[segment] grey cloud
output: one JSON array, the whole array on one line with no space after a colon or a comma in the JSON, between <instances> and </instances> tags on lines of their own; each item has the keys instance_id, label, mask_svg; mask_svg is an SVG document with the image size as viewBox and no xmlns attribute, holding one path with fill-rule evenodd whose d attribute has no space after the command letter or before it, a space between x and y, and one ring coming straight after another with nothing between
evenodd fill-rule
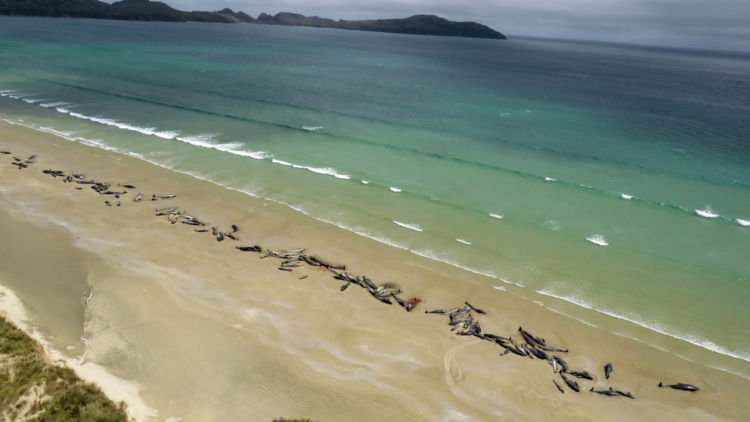
<instances>
[{"instance_id":1,"label":"grey cloud","mask_svg":"<svg viewBox=\"0 0 750 422\"><path fill-rule=\"evenodd\" d=\"M259 1L235 0L164 0L170 5L185 10L213 10L225 7L244 11L254 16L262 12L275 13L281 11L290 11L339 19L358 19L402 17L417 13L430 13L456 20L472 20L486 24L510 36L529 36L579 39L708 48L750 50L750 0L478 0L318 0L314 2L301 0Z\"/></svg>"}]
</instances>

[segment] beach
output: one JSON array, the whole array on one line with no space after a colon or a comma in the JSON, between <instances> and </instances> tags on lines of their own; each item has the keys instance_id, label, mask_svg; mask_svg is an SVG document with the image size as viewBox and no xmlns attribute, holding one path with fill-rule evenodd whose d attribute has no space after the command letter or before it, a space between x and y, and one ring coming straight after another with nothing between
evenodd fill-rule
<instances>
[{"instance_id":1,"label":"beach","mask_svg":"<svg viewBox=\"0 0 750 422\"><path fill-rule=\"evenodd\" d=\"M101 368L135 396L109 394L114 400L126 400L138 420L238 420L269 420L275 417L308 417L318 420L487 420L510 419L601 420L664 419L669 420L746 419L750 411L744 396L750 385L749 379L694 362L695 358L711 361L712 352L692 349L677 339L663 338L651 345L597 327L597 319L586 324L524 298L509 287L489 283L485 277L400 250L310 218L278 203L260 199L129 157L4 122L0 126L0 149L19 157L38 156L35 163L22 171L10 165L11 156L0 156L0 222L3 231L1 284L19 298L31 327L65 358ZM580 381L585 391L560 393L551 380L559 378L547 362L511 355L499 357L503 349L477 338L452 334L446 317L424 311L462 306L466 300L487 312L478 316L483 332L517 336L519 325L570 351L564 355L568 365L594 373L596 382ZM395 304L385 305L357 287L341 291L341 283L323 268L306 266L279 272L277 262L234 249L236 245L258 245L275 250L303 248L332 262L345 263L347 272L398 284L406 296L423 300L411 313ZM85 186L66 183L42 173L42 169L59 169L114 183L134 185L147 199L153 194L175 194L174 200L132 202L133 190L120 198L121 206L105 206L105 198ZM227 231L235 223L240 241L217 241L211 236L153 215L156 208L176 206ZM611 385L632 392L636 399L602 397L585 390ZM688 382L702 387L698 394L657 388L658 383ZM609 361L616 367L611 380L605 380L601 368ZM673 350L689 349L689 359L676 357ZM101 373L88 376L101 383Z\"/></svg>"}]
</instances>

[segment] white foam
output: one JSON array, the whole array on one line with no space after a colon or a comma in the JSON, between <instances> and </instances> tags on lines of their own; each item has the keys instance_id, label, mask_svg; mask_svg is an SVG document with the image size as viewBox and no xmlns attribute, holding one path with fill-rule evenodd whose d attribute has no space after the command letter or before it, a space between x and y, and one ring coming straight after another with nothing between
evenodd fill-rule
<instances>
[{"instance_id":1,"label":"white foam","mask_svg":"<svg viewBox=\"0 0 750 422\"><path fill-rule=\"evenodd\" d=\"M53 128L45 127L38 127L37 130L52 134L57 136L62 137L67 139L73 136L76 132L69 132L57 130Z\"/></svg>"},{"instance_id":2,"label":"white foam","mask_svg":"<svg viewBox=\"0 0 750 422\"><path fill-rule=\"evenodd\" d=\"M340 173L336 170L332 168L328 167L314 167L305 165L297 164L273 158L272 161L273 163L282 165L290 167L297 169L301 169L309 171L317 174L331 176L343 180L348 180L352 178L349 175Z\"/></svg>"},{"instance_id":3,"label":"white foam","mask_svg":"<svg viewBox=\"0 0 750 422\"><path fill-rule=\"evenodd\" d=\"M557 181L557 179L549 177L544 177L544 180L547 182L553 182Z\"/></svg>"},{"instance_id":4,"label":"white foam","mask_svg":"<svg viewBox=\"0 0 750 422\"><path fill-rule=\"evenodd\" d=\"M125 152L115 147L110 146L105 144L102 140L90 139L80 137L73 140L89 146L99 148L104 150L122 153Z\"/></svg>"},{"instance_id":5,"label":"white foam","mask_svg":"<svg viewBox=\"0 0 750 422\"><path fill-rule=\"evenodd\" d=\"M18 91L8 91L4 93L3 92L2 96L5 97L18 100L30 96L30 94L25 94Z\"/></svg>"},{"instance_id":6,"label":"white foam","mask_svg":"<svg viewBox=\"0 0 750 422\"><path fill-rule=\"evenodd\" d=\"M501 291L506 291L506 288L504 286L500 285L493 285L492 288Z\"/></svg>"},{"instance_id":7,"label":"white foam","mask_svg":"<svg viewBox=\"0 0 750 422\"><path fill-rule=\"evenodd\" d=\"M629 194L623 193L621 193L620 196L622 199L627 200L631 200L635 197L634 196Z\"/></svg>"},{"instance_id":8,"label":"white foam","mask_svg":"<svg viewBox=\"0 0 750 422\"><path fill-rule=\"evenodd\" d=\"M37 99L23 98L22 100L27 103L30 104L34 104L38 103L42 101L44 101L44 99Z\"/></svg>"},{"instance_id":9,"label":"white foam","mask_svg":"<svg viewBox=\"0 0 750 422\"><path fill-rule=\"evenodd\" d=\"M405 223L394 220L392 220L392 222L399 226L415 231L420 232L424 231L423 230L418 224L413 224Z\"/></svg>"},{"instance_id":10,"label":"white foam","mask_svg":"<svg viewBox=\"0 0 750 422\"><path fill-rule=\"evenodd\" d=\"M176 140L196 146L209 149L212 149L240 156L244 156L261 160L271 157L269 153L262 151L247 151L239 149L245 145L238 143L219 143L215 141L216 134L202 134L201 135L191 136L179 136L175 137Z\"/></svg>"},{"instance_id":11,"label":"white foam","mask_svg":"<svg viewBox=\"0 0 750 422\"><path fill-rule=\"evenodd\" d=\"M488 213L489 217L496 219L502 219L505 218L501 215L494 213Z\"/></svg>"},{"instance_id":12,"label":"white foam","mask_svg":"<svg viewBox=\"0 0 750 422\"><path fill-rule=\"evenodd\" d=\"M750 220L746 220L738 218L737 217L736 222L740 225L746 227L750 227Z\"/></svg>"},{"instance_id":13,"label":"white foam","mask_svg":"<svg viewBox=\"0 0 750 422\"><path fill-rule=\"evenodd\" d=\"M347 180L351 179L351 176L344 174L338 173L335 169L331 168L319 168L301 165L293 165L293 167L307 170L317 174L326 175L332 176L338 179Z\"/></svg>"},{"instance_id":14,"label":"white foam","mask_svg":"<svg viewBox=\"0 0 750 422\"><path fill-rule=\"evenodd\" d=\"M42 107L46 108L50 108L59 107L65 105L69 105L69 103L60 101L58 102L54 102L44 103L38 104Z\"/></svg>"},{"instance_id":15,"label":"white foam","mask_svg":"<svg viewBox=\"0 0 750 422\"><path fill-rule=\"evenodd\" d=\"M361 180L361 183L365 185L368 185L370 182L366 180Z\"/></svg>"},{"instance_id":16,"label":"white foam","mask_svg":"<svg viewBox=\"0 0 750 422\"><path fill-rule=\"evenodd\" d=\"M390 187L389 189L391 192L398 193L402 192L402 189L395 187Z\"/></svg>"},{"instance_id":17,"label":"white foam","mask_svg":"<svg viewBox=\"0 0 750 422\"><path fill-rule=\"evenodd\" d=\"M153 127L142 127L120 122L116 120L106 118L90 116L75 112L71 112L67 109L57 108L57 111L67 114L73 117L97 123L108 126L115 127L119 129L137 132L145 135L158 137L169 140L173 139L179 135L179 133L175 131L160 131Z\"/></svg>"},{"instance_id":18,"label":"white foam","mask_svg":"<svg viewBox=\"0 0 750 422\"><path fill-rule=\"evenodd\" d=\"M598 306L578 296L570 296L562 295L550 290L543 289L537 291L537 293L571 303L618 319L623 320L658 333L683 341L713 352L750 362L750 353L745 351L732 351L709 340L696 335L680 333L658 322L652 321L648 322L636 315L628 315L620 314Z\"/></svg>"},{"instance_id":19,"label":"white foam","mask_svg":"<svg viewBox=\"0 0 750 422\"><path fill-rule=\"evenodd\" d=\"M458 238L455 239L455 240L460 243L467 245L472 245L472 243L466 240Z\"/></svg>"},{"instance_id":20,"label":"white foam","mask_svg":"<svg viewBox=\"0 0 750 422\"><path fill-rule=\"evenodd\" d=\"M607 246L609 245L607 241L603 235L597 234L596 234L586 237L586 240L590 242L599 246Z\"/></svg>"},{"instance_id":21,"label":"white foam","mask_svg":"<svg viewBox=\"0 0 750 422\"><path fill-rule=\"evenodd\" d=\"M176 138L179 134L179 132L173 131L157 131L159 132L154 132L153 135L154 135L161 138L170 140Z\"/></svg>"},{"instance_id":22,"label":"white foam","mask_svg":"<svg viewBox=\"0 0 750 422\"><path fill-rule=\"evenodd\" d=\"M324 129L324 127L322 126L303 126L303 130L315 132L315 131L319 131Z\"/></svg>"},{"instance_id":23,"label":"white foam","mask_svg":"<svg viewBox=\"0 0 750 422\"><path fill-rule=\"evenodd\" d=\"M68 114L71 112L69 110L61 107L58 107L54 109L59 113Z\"/></svg>"},{"instance_id":24,"label":"white foam","mask_svg":"<svg viewBox=\"0 0 750 422\"><path fill-rule=\"evenodd\" d=\"M697 215L702 217L705 218L709 218L711 219L720 217L720 215L712 211L712 210L709 205L703 209L696 209L694 210Z\"/></svg>"}]
</instances>

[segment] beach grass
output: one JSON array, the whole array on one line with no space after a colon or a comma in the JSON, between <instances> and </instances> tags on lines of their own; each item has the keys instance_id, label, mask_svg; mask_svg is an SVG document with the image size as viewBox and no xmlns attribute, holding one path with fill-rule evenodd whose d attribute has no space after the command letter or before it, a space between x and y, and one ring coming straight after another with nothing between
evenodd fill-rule
<instances>
[{"instance_id":1,"label":"beach grass","mask_svg":"<svg viewBox=\"0 0 750 422\"><path fill-rule=\"evenodd\" d=\"M55 421L128 421L124 403L116 404L106 397L98 387L83 381L69 368L57 365L49 361L40 345L22 331L0 316L0 418L8 420Z\"/></svg>"}]
</instances>

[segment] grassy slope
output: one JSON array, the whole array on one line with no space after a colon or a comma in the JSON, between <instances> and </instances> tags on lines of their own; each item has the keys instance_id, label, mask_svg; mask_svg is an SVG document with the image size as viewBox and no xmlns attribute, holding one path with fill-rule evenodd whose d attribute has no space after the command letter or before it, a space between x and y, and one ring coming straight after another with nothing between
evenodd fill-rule
<instances>
[{"instance_id":1,"label":"grassy slope","mask_svg":"<svg viewBox=\"0 0 750 422\"><path fill-rule=\"evenodd\" d=\"M118 405L109 400L97 387L78 378L71 369L51 364L46 358L40 346L26 334L0 316L0 419L7 417L11 420L18 420L18 412L24 408L16 405L22 402L21 398L34 389L40 390L41 385L48 399L38 400L31 404L27 415L34 415L32 421L128 421L123 403Z\"/></svg>"}]
</instances>

